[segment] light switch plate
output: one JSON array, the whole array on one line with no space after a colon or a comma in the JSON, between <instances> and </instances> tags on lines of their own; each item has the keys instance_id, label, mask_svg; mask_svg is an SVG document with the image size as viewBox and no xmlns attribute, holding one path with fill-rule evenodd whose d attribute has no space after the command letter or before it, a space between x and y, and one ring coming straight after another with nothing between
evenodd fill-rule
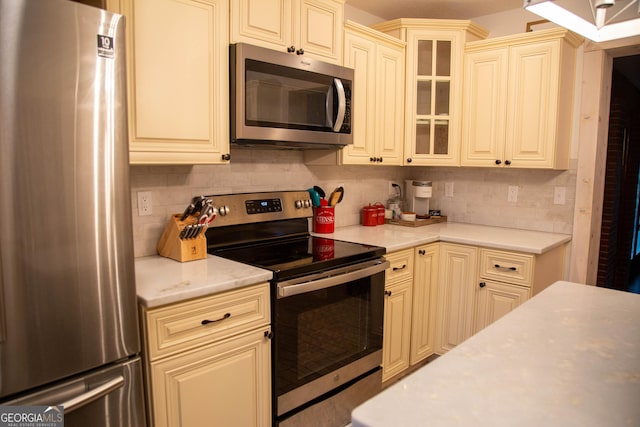
<instances>
[{"instance_id":1,"label":"light switch plate","mask_svg":"<svg viewBox=\"0 0 640 427\"><path fill-rule=\"evenodd\" d=\"M518 187L516 186L509 186L508 189L508 201L513 203L517 202L518 196Z\"/></svg>"}]
</instances>

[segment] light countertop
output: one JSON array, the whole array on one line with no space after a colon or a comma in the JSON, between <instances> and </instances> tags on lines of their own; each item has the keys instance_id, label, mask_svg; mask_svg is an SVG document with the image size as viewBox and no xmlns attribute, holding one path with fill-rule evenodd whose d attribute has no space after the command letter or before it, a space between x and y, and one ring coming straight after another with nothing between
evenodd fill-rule
<instances>
[{"instance_id":1,"label":"light countertop","mask_svg":"<svg viewBox=\"0 0 640 427\"><path fill-rule=\"evenodd\" d=\"M437 241L474 245L506 250L518 251L534 254L540 254L570 241L571 236L566 234L553 233L459 223L447 222L418 227L410 227L386 224L381 226L367 227L359 225L338 228L333 234L314 234L335 239L386 247L387 252L391 252Z\"/></svg>"},{"instance_id":2,"label":"light countertop","mask_svg":"<svg viewBox=\"0 0 640 427\"><path fill-rule=\"evenodd\" d=\"M444 355L403 379L353 411L352 423L354 427L399 426L521 426L560 426L565 427L640 426L640 295L566 282L557 282L545 290Z\"/></svg>"},{"instance_id":3,"label":"light countertop","mask_svg":"<svg viewBox=\"0 0 640 427\"><path fill-rule=\"evenodd\" d=\"M136 285L139 303L149 308L216 293L266 281L272 279L272 272L219 257L209 255L206 259L181 263L174 260L158 256L143 257L135 259ZM339 228L332 234L314 234L324 237L385 247L387 252L391 252L437 241L443 241L481 246L539 254L568 242L571 236L567 235L457 223L442 223L420 227L407 227L387 224L383 226L367 227L358 225Z\"/></svg>"},{"instance_id":4,"label":"light countertop","mask_svg":"<svg viewBox=\"0 0 640 427\"><path fill-rule=\"evenodd\" d=\"M271 280L273 272L214 256L208 255L205 259L186 262L182 263L177 261L159 256L139 257L135 261L136 286L139 303L149 308L225 291Z\"/></svg>"}]
</instances>

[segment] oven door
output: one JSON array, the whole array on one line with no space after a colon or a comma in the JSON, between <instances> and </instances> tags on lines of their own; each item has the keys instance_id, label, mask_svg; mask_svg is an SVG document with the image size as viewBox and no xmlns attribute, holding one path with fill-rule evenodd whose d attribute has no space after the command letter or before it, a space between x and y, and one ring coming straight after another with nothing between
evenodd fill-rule
<instances>
[{"instance_id":1,"label":"oven door","mask_svg":"<svg viewBox=\"0 0 640 427\"><path fill-rule=\"evenodd\" d=\"M277 401L277 417L282 415L380 366L382 360L383 312L385 270L390 264L383 258L277 283L277 299L275 303L274 344L274 384Z\"/></svg>"}]
</instances>

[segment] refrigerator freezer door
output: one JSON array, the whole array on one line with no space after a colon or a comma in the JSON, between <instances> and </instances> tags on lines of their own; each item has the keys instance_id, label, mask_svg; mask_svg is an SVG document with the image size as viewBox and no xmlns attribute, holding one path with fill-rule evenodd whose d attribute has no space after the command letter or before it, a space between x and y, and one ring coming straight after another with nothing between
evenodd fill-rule
<instances>
[{"instance_id":1,"label":"refrigerator freezer door","mask_svg":"<svg viewBox=\"0 0 640 427\"><path fill-rule=\"evenodd\" d=\"M4 402L3 405L37 405L48 406L65 404L64 415L64 427L84 427L88 426L97 427L146 427L146 418L143 399L142 380L142 370L140 358L136 357L123 363L112 365L107 368L99 369L80 377L9 402ZM74 408L66 403L75 402Z\"/></svg>"},{"instance_id":2,"label":"refrigerator freezer door","mask_svg":"<svg viewBox=\"0 0 640 427\"><path fill-rule=\"evenodd\" d=\"M0 308L0 399L116 361L139 352L134 274L127 134L126 129L124 19L119 15L68 1L0 0Z\"/></svg>"}]
</instances>

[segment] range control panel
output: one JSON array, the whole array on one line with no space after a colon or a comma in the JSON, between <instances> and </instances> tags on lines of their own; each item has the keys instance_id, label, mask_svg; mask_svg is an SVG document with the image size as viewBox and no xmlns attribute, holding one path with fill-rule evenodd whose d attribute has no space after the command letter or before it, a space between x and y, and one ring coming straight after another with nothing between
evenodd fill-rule
<instances>
[{"instance_id":1,"label":"range control panel","mask_svg":"<svg viewBox=\"0 0 640 427\"><path fill-rule=\"evenodd\" d=\"M305 218L312 217L313 211L310 196L307 191L283 191L278 192L240 193L234 194L205 196L213 201L213 205L217 208L218 214L215 220L209 223L209 227L218 227L232 225L298 218Z\"/></svg>"}]
</instances>

